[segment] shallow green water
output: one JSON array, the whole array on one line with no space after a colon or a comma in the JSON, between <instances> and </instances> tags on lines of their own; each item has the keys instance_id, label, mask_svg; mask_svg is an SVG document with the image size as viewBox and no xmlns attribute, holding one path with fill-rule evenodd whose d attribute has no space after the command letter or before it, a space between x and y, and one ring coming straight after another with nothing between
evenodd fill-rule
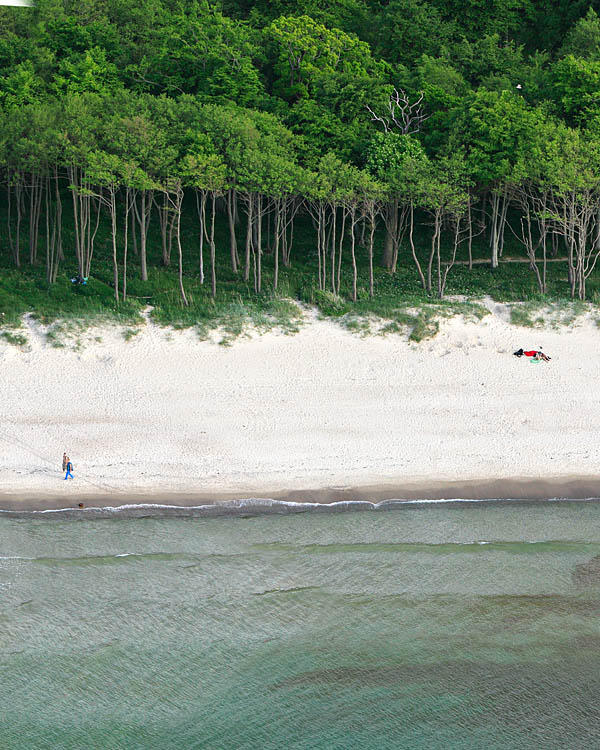
<instances>
[{"instance_id":1,"label":"shallow green water","mask_svg":"<svg viewBox=\"0 0 600 750\"><path fill-rule=\"evenodd\" d=\"M556 503L412 506L392 511L229 518L122 518L80 520L46 516L0 517L0 745L3 750L39 748L97 749L290 748L334 750L448 749L595 748L600 746L600 567L591 562L600 552L600 503Z\"/></svg>"}]
</instances>

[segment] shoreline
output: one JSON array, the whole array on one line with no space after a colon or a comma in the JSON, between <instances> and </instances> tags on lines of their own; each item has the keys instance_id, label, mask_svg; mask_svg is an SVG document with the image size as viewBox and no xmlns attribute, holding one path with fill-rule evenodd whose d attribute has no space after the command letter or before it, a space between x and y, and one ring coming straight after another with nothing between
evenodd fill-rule
<instances>
[{"instance_id":1,"label":"shoreline","mask_svg":"<svg viewBox=\"0 0 600 750\"><path fill-rule=\"evenodd\" d=\"M509 323L505 306L488 301L491 313L482 320L442 319L436 338L417 344L400 335L362 338L329 321L311 320L294 337L272 332L243 339L226 348L201 340L191 331L165 331L149 323L129 342L116 327L94 330L83 348L52 348L39 334L37 322L29 320L31 348L25 352L0 342L0 374L3 384L3 428L0 433L0 510L49 510L86 505L112 507L129 504L222 506L261 497L285 503L385 502L391 500L600 498L600 446L596 437L600 416L600 329L589 315L573 328L532 332ZM548 350L553 361L535 366L511 356L522 345ZM75 464L75 481L63 482L60 468L63 450Z\"/></svg>"},{"instance_id":2,"label":"shoreline","mask_svg":"<svg viewBox=\"0 0 600 750\"><path fill-rule=\"evenodd\" d=\"M346 487L328 487L300 490L281 490L273 492L179 492L175 493L157 492L137 492L112 494L100 493L61 494L0 492L0 511L25 512L63 510L79 511L78 503L83 503L84 509L112 509L136 506L149 508L156 507L189 509L203 507L225 510L235 508L267 507L268 502L285 505L333 507L345 503L371 505L393 501L398 504L405 502L412 504L419 501L481 501L506 500L529 501L566 500L589 500L600 499L600 477L567 476L541 479L529 478L500 478L485 480L414 482Z\"/></svg>"}]
</instances>

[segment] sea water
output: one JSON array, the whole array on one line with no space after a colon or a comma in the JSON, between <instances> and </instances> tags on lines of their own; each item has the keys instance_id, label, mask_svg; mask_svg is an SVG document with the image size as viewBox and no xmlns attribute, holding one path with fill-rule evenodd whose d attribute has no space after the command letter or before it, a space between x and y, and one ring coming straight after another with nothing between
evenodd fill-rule
<instances>
[{"instance_id":1,"label":"sea water","mask_svg":"<svg viewBox=\"0 0 600 750\"><path fill-rule=\"evenodd\" d=\"M214 518L138 509L136 513L0 514L0 746L2 750L57 749L234 749L413 750L561 748L589 750L600 746L600 557L600 504L595 502L413 504L379 512L264 514Z\"/></svg>"}]
</instances>

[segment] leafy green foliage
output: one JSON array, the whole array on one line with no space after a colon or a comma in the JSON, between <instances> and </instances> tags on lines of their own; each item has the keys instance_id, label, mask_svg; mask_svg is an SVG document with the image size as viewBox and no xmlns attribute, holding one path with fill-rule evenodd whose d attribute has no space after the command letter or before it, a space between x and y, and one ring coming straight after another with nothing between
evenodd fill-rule
<instances>
[{"instance_id":1,"label":"leafy green foliage","mask_svg":"<svg viewBox=\"0 0 600 750\"><path fill-rule=\"evenodd\" d=\"M593 222L572 232L568 222L590 208L600 192L600 20L589 2L560 0L550 5L526 0L390 0L213 1L105 0L65 3L60 0L39 0L33 9L0 8L0 210L6 230L0 244L0 306L13 321L29 309L44 316L109 314L136 320L143 300L152 302L156 319L188 322L270 318L285 306L277 288L255 302L247 286L264 262L265 284L288 285L290 296L316 304L324 315L345 316L366 307L388 314L401 297L420 294L414 259L431 269L432 225L441 227L436 258L439 278L455 263L447 291L515 298L536 294L522 246L526 195L535 232L549 222L548 237L560 235L560 253L568 233L583 237L579 293L596 292ZM81 231L89 238L98 219L91 288L73 288L66 279ZM526 261L507 272L466 266L498 240L498 220L513 260ZM545 294L574 294L573 268L553 257ZM392 128L383 129L368 111L386 112L392 91L401 89L405 108ZM376 267L379 252L394 230L401 258L394 276ZM200 245L209 253L223 299L207 292L201 277ZM334 264L322 278L340 277L334 292L315 282L317 260ZM115 305L117 278L125 280L132 298ZM167 267L180 239L182 265L178 276ZM142 234L152 269L139 278ZM353 290L344 274L354 273L348 253L355 252L357 285ZM315 240L314 207L319 206L320 251ZM280 245L294 244L293 257L280 257ZM61 249L50 263L51 247L60 233ZM184 280L191 298L188 307L181 302ZM73 200L80 201L85 216L73 215ZM506 200L491 218L489 202ZM141 231L143 210L147 210L148 235ZM108 195L115 223L108 223ZM125 264L125 219L129 255ZM47 262L46 282L38 265ZM467 258L466 222L471 228ZM554 203L537 205L543 195Z\"/></svg>"}]
</instances>

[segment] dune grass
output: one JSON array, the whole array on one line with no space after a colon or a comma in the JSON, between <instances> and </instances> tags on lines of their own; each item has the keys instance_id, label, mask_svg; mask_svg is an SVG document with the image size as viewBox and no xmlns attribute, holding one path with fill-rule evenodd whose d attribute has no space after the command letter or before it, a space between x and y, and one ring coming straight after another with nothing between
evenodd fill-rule
<instances>
[{"instance_id":1,"label":"dune grass","mask_svg":"<svg viewBox=\"0 0 600 750\"><path fill-rule=\"evenodd\" d=\"M190 306L183 306L179 293L177 268L162 268L160 238L156 221L151 227L148 244L149 279L141 282L138 257L129 253L126 301L115 302L108 221L101 220L90 278L86 286L72 285L69 278L77 271L69 249L73 239L65 232L65 259L55 284L46 283L42 251L38 265L23 264L19 270L12 266L5 235L4 207L0 204L0 330L18 328L25 312L47 325L60 320L76 321L85 326L99 323L121 327L127 340L144 320L143 311L151 307L150 318L159 325L195 329L202 339L218 330L218 340L227 345L251 326L261 331L277 328L287 333L296 333L302 321L302 305L314 305L321 317L339 320L347 329L363 335L374 334L405 333L415 342L436 334L439 318L458 314L477 319L487 312L476 300L488 294L492 299L513 304L513 322L519 325L565 325L581 312L568 298L569 291L563 262L548 264L548 295L540 295L528 263L501 263L497 270L481 263L469 270L467 265L456 265L450 273L446 290L449 299L440 300L421 289L412 259L406 247L402 250L395 275L376 265L374 298L368 295L368 260L365 249L358 247L358 301L351 301L351 269L349 253L345 251L340 295L318 289L314 228L306 218L297 222L291 268L280 267L279 288L273 289L273 257L267 248L264 258L262 294L256 294L251 283L247 283L229 267L228 231L222 220L217 225L217 295L213 300L209 285L200 281L198 250L198 229L192 209L184 210L182 230L184 253L184 283ZM416 238L422 260L426 262L429 245L429 229L422 226ZM593 276L587 284L592 301L600 301L600 282ZM524 257L519 246L507 236L506 255ZM484 240L473 246L474 257L486 258L489 250ZM542 308L555 310L551 316L536 313ZM379 233L376 248L378 258L383 239ZM243 243L243 225L239 227L239 243ZM465 301L451 300L458 295ZM53 337L60 343L58 332Z\"/></svg>"}]
</instances>

